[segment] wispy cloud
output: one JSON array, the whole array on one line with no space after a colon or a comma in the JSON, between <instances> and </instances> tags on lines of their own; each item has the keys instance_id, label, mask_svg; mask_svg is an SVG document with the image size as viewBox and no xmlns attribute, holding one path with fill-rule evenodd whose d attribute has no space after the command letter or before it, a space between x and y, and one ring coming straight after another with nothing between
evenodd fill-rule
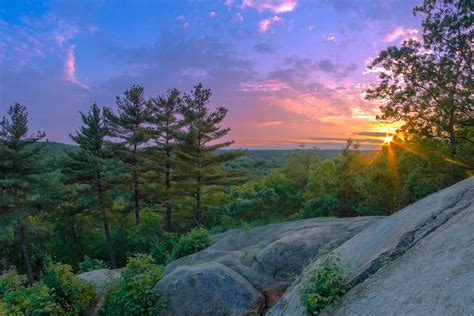
<instances>
[{"instance_id":1,"label":"wispy cloud","mask_svg":"<svg viewBox=\"0 0 474 316\"><path fill-rule=\"evenodd\" d=\"M412 39L419 41L420 41L420 37L418 35L418 31L417 29L413 29L405 28L401 26L397 26L393 31L389 33L384 37L383 42L389 43L399 39L401 39L401 43L405 40Z\"/></svg>"},{"instance_id":2,"label":"wispy cloud","mask_svg":"<svg viewBox=\"0 0 474 316\"><path fill-rule=\"evenodd\" d=\"M232 17L231 21L237 23L239 23L243 21L244 19L244 18L241 13L237 12L239 13L237 13Z\"/></svg>"},{"instance_id":3,"label":"wispy cloud","mask_svg":"<svg viewBox=\"0 0 474 316\"><path fill-rule=\"evenodd\" d=\"M267 10L269 10L275 13L281 13L290 12L294 10L297 5L297 0L243 0L242 5L243 8L247 7L251 7L256 9L261 12Z\"/></svg>"},{"instance_id":4,"label":"wispy cloud","mask_svg":"<svg viewBox=\"0 0 474 316\"><path fill-rule=\"evenodd\" d=\"M324 35L323 38L324 39L328 41L336 41L336 37L335 34L331 33L330 34Z\"/></svg>"},{"instance_id":5,"label":"wispy cloud","mask_svg":"<svg viewBox=\"0 0 474 316\"><path fill-rule=\"evenodd\" d=\"M67 40L71 39L79 32L79 28L77 26L68 24L63 22L64 21L60 20L57 27L53 32L53 35L54 39L58 45L62 46Z\"/></svg>"},{"instance_id":6,"label":"wispy cloud","mask_svg":"<svg viewBox=\"0 0 474 316\"><path fill-rule=\"evenodd\" d=\"M282 121L263 121L265 122L260 122L258 125L262 127L271 127L275 126L282 125L286 122Z\"/></svg>"},{"instance_id":7,"label":"wispy cloud","mask_svg":"<svg viewBox=\"0 0 474 316\"><path fill-rule=\"evenodd\" d=\"M266 19L264 19L260 20L259 25L259 32L261 33L265 33L270 30L273 25L276 25L283 24L284 20L284 19L278 16L273 16L273 17Z\"/></svg>"},{"instance_id":8,"label":"wispy cloud","mask_svg":"<svg viewBox=\"0 0 474 316\"><path fill-rule=\"evenodd\" d=\"M184 15L180 15L175 18L179 21L180 21L182 26L184 30L186 30L190 27L190 23L189 23Z\"/></svg>"},{"instance_id":9,"label":"wispy cloud","mask_svg":"<svg viewBox=\"0 0 474 316\"><path fill-rule=\"evenodd\" d=\"M75 45L70 45L68 48L66 57L64 65L64 69L65 79L66 80L75 84L84 89L88 90L89 86L84 83L80 81L76 78L76 71L75 50Z\"/></svg>"},{"instance_id":10,"label":"wispy cloud","mask_svg":"<svg viewBox=\"0 0 474 316\"><path fill-rule=\"evenodd\" d=\"M273 46L266 42L262 41L254 45L254 50L260 53L265 54L270 54L274 52L275 50Z\"/></svg>"}]
</instances>

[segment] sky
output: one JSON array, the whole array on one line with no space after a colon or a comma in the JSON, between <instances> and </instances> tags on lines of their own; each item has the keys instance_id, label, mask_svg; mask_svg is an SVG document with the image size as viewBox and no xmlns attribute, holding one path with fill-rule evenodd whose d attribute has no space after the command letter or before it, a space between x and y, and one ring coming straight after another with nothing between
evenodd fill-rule
<instances>
[{"instance_id":1,"label":"sky","mask_svg":"<svg viewBox=\"0 0 474 316\"><path fill-rule=\"evenodd\" d=\"M396 126L377 123L378 103L364 100L364 91L377 84L377 74L368 72L366 66L382 50L391 45L400 45L406 38L421 38L420 18L413 16L411 9L421 1L407 0L158 0L153 1L103 0L20 1L0 0L0 117L17 101L28 107L31 131L44 130L50 141L71 143L69 136L81 125L79 111L86 112L93 102L115 109L115 98L134 84L144 86L146 97L159 96L172 87L189 93L198 81L213 91L210 107L225 106L229 111L223 125L232 129L227 138L235 140L233 147L278 149L299 147L340 148L350 136L366 148L372 148L381 142L372 138L382 132L392 132Z\"/></svg>"}]
</instances>

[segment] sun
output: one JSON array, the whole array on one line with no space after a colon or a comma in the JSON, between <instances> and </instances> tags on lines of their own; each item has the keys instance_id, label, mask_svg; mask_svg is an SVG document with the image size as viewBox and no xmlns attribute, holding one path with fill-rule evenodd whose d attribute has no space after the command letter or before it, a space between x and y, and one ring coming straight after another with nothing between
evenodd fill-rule
<instances>
[{"instance_id":1,"label":"sun","mask_svg":"<svg viewBox=\"0 0 474 316\"><path fill-rule=\"evenodd\" d=\"M381 137L381 141L382 139L384 144L388 144L393 141L393 135L388 135L388 133L385 137Z\"/></svg>"}]
</instances>

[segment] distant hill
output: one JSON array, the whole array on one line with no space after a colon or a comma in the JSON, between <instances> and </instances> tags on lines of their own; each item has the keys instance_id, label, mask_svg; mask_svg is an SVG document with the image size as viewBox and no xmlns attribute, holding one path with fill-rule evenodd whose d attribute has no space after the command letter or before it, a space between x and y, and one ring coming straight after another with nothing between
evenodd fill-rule
<instances>
[{"instance_id":1,"label":"distant hill","mask_svg":"<svg viewBox=\"0 0 474 316\"><path fill-rule=\"evenodd\" d=\"M243 156L227 164L226 167L232 169L244 169L250 174L258 176L265 174L270 170L282 167L285 161L292 152L294 152L294 149L282 150L266 150L261 149L257 150L247 150ZM48 142L45 147L43 153L43 159L47 162L52 163L61 158L65 151L73 151L78 150L79 146L54 142ZM341 151L337 149L321 149L316 152L320 159L328 159L338 155ZM375 151L369 150L365 150L364 153L371 154Z\"/></svg>"},{"instance_id":2,"label":"distant hill","mask_svg":"<svg viewBox=\"0 0 474 316\"><path fill-rule=\"evenodd\" d=\"M66 150L73 151L80 149L77 145L73 145L60 143L54 142L48 142L45 147L43 151L43 154L47 156L53 156L62 155Z\"/></svg>"}]
</instances>

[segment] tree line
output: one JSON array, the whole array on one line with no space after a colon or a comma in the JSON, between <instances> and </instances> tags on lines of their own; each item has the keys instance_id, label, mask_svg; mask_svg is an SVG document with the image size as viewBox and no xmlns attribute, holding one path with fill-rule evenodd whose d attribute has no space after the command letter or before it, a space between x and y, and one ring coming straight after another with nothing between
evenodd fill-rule
<instances>
[{"instance_id":1,"label":"tree line","mask_svg":"<svg viewBox=\"0 0 474 316\"><path fill-rule=\"evenodd\" d=\"M60 185L64 186L60 208L67 210L73 217L80 213L86 214L101 222L107 251L112 267L117 267L111 228L111 217L114 212L132 212L135 226L142 225L142 207L152 205L154 212L162 214L164 231L173 232L173 221L176 201L184 196L193 198L193 215L194 227L202 226L202 191L206 186L236 183L242 179L242 173L220 169L223 163L233 160L244 153L240 150L219 151L231 145L234 141L219 141L229 133L229 128L221 127L228 110L222 107L212 110L208 107L212 92L199 84L188 94L184 94L176 89L169 90L166 95L145 99L143 87L133 86L116 99L117 113L108 107L101 107L94 103L87 113L81 113L82 125L76 133L69 136L80 149L67 151L60 162ZM25 269L31 281L33 277L31 258L25 238L25 224L30 215L39 213L50 201L45 201L45 197L55 198L50 194L40 195L41 187L50 175L43 170L38 162L42 151L47 143L43 141L46 135L42 132L29 134L26 106L16 103L2 120L0 126L0 155L2 159L0 164L1 214L18 240ZM5 251L11 248L4 244Z\"/></svg>"}]
</instances>

